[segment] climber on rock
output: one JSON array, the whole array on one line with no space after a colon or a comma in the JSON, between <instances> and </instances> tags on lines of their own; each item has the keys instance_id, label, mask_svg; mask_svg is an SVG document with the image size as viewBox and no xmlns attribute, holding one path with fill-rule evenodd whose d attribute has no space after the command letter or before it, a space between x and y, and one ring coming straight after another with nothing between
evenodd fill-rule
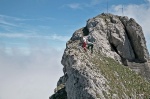
<instances>
[{"instance_id":1,"label":"climber on rock","mask_svg":"<svg viewBox=\"0 0 150 99\"><path fill-rule=\"evenodd\" d=\"M95 38L91 35L89 35L87 39L87 43L88 47L86 48L91 49L91 53L93 53L93 45L94 47Z\"/></svg>"},{"instance_id":2,"label":"climber on rock","mask_svg":"<svg viewBox=\"0 0 150 99\"><path fill-rule=\"evenodd\" d=\"M87 42L86 37L83 37L83 41L82 46L86 52L86 48Z\"/></svg>"}]
</instances>

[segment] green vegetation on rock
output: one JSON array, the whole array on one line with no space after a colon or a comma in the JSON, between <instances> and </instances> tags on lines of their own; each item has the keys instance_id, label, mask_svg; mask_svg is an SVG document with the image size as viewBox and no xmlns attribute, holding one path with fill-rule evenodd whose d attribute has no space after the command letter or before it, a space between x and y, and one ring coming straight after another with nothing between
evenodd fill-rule
<instances>
[{"instance_id":1,"label":"green vegetation on rock","mask_svg":"<svg viewBox=\"0 0 150 99\"><path fill-rule=\"evenodd\" d=\"M113 95L117 94L120 99L123 98L127 98L124 96L127 96L131 98L132 99L141 99L141 97L145 99L149 99L150 97L150 83L130 69L129 68L118 63L114 60L110 58L106 57L99 57L103 55L98 55L92 59L92 63L95 64L96 64L97 68L100 69L101 73L105 76L108 81L108 85L110 86L110 94L105 94L105 97L108 98L112 98Z\"/></svg>"}]
</instances>

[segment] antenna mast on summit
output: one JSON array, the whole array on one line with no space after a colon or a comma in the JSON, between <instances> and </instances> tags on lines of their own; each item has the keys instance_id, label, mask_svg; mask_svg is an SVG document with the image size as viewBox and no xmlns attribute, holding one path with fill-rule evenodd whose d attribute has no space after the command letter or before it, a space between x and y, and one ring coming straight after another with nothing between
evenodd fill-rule
<instances>
[{"instance_id":1,"label":"antenna mast on summit","mask_svg":"<svg viewBox=\"0 0 150 99\"><path fill-rule=\"evenodd\" d=\"M124 16L124 8L122 3L122 8L121 6L118 10L121 10L122 16ZM119 12L120 12L121 11L119 11Z\"/></svg>"},{"instance_id":2,"label":"antenna mast on summit","mask_svg":"<svg viewBox=\"0 0 150 99\"><path fill-rule=\"evenodd\" d=\"M122 3L122 9L121 7L122 11L122 16L124 16L124 12L123 5Z\"/></svg>"},{"instance_id":3,"label":"antenna mast on summit","mask_svg":"<svg viewBox=\"0 0 150 99\"><path fill-rule=\"evenodd\" d=\"M108 12L108 0L107 1L107 14Z\"/></svg>"}]
</instances>

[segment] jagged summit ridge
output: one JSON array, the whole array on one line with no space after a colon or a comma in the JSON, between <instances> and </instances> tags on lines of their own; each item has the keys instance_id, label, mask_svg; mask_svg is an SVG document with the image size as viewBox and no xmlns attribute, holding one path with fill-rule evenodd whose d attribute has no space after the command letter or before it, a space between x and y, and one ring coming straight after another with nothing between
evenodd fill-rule
<instances>
[{"instance_id":1,"label":"jagged summit ridge","mask_svg":"<svg viewBox=\"0 0 150 99\"><path fill-rule=\"evenodd\" d=\"M60 79L57 84L56 93L49 99L62 99L58 96L64 97L63 99L112 99L110 98L117 99L122 99L120 98L127 99L129 98L134 99L138 98L141 99L148 98L150 94L150 85L147 81L150 80L150 68L148 64L148 58L149 54L146 45L146 43L142 28L133 18L129 19L128 17L109 14L104 13L88 20L86 26L74 32L73 36L71 38L67 43L61 62L64 67L63 69L64 75ZM82 47L82 40L83 36L88 36L90 33L95 39L94 50L92 55L88 49L86 53ZM141 74L146 80L143 79L128 68L122 66L125 65L129 67L137 73ZM139 89L136 89L136 85L141 86L140 88L146 87L147 88L139 92Z\"/></svg>"},{"instance_id":2,"label":"jagged summit ridge","mask_svg":"<svg viewBox=\"0 0 150 99\"><path fill-rule=\"evenodd\" d=\"M123 17L110 14L102 14L88 20L86 28L88 29L89 33L92 33L96 38L97 36L97 40L100 44L99 46L106 50L105 54L111 53L115 52L116 53L122 58L126 59L130 61L135 61L135 60L139 62L146 62L148 59L148 50L147 50L145 38L142 29L142 28L138 23L137 24L133 18L129 19L127 18L129 17ZM115 54L111 56L116 56Z\"/></svg>"}]
</instances>

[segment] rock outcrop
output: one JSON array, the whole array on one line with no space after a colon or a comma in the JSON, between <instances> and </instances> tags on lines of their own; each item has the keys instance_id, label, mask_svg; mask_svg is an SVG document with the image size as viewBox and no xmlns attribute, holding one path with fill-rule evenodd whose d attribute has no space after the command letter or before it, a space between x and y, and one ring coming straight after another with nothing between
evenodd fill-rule
<instances>
[{"instance_id":1,"label":"rock outcrop","mask_svg":"<svg viewBox=\"0 0 150 99\"><path fill-rule=\"evenodd\" d=\"M97 16L93 18L88 20L86 26L76 31L68 42L67 42L63 57L61 62L64 67L63 69L64 75L60 79L57 84L57 88L55 90L55 94L49 98L51 99L130 99L146 99L150 98L150 83L147 81L150 81L150 77L149 54L147 49L145 38L143 33L142 28L134 19L123 16L119 16L110 14L106 14L102 14ZM82 47L82 37L91 35L95 38L94 47L94 51L92 54L90 50L88 50L85 52ZM60 98L62 96L65 98Z\"/></svg>"}]
</instances>

